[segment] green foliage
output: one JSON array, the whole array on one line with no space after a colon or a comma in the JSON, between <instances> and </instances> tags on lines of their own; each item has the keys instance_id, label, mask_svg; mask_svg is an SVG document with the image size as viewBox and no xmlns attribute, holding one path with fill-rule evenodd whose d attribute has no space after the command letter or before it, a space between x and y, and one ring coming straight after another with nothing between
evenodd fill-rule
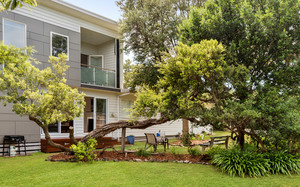
<instances>
[{"instance_id":1,"label":"green foliage","mask_svg":"<svg viewBox=\"0 0 300 187\"><path fill-rule=\"evenodd\" d=\"M4 65L4 69L0 73L0 90L2 93L0 99L5 105L8 103L12 103L12 110L17 114L21 116L27 115L35 120L40 127L50 124L72 120L82 114L85 105L84 98L85 94L80 92L76 89L70 87L66 83L65 73L69 66L66 63L67 55L61 54L57 57L50 57L49 63L53 66L42 70L40 70L33 65L40 63L32 57L33 50L30 48L20 49L0 44L0 66Z\"/></svg>"},{"instance_id":2,"label":"green foliage","mask_svg":"<svg viewBox=\"0 0 300 187\"><path fill-rule=\"evenodd\" d=\"M201 155L201 151L198 149L194 148L190 148L189 147L188 152L191 156L200 156Z\"/></svg>"},{"instance_id":3,"label":"green foliage","mask_svg":"<svg viewBox=\"0 0 300 187\"><path fill-rule=\"evenodd\" d=\"M188 133L184 135L183 136L181 139L182 144L185 146L191 146L192 143L191 140L194 136L193 134Z\"/></svg>"},{"instance_id":4,"label":"green foliage","mask_svg":"<svg viewBox=\"0 0 300 187\"><path fill-rule=\"evenodd\" d=\"M243 152L237 147L228 150L214 149L208 152L208 153L212 159L212 163L219 167L222 171L227 173L232 176L238 175L239 176L244 177L247 175L251 177L263 176L270 174L282 174L289 175L292 173L300 173L300 160L296 158L292 155L286 152L278 152L274 151L265 153L256 151L253 146L248 144Z\"/></svg>"},{"instance_id":5,"label":"green foliage","mask_svg":"<svg viewBox=\"0 0 300 187\"><path fill-rule=\"evenodd\" d=\"M213 86L215 91L222 91L222 88L225 82L224 75L225 69L227 68L224 59L224 47L215 40L205 40L198 44L188 46L180 43L178 47L175 48L175 54L165 54L163 61L158 65L160 73L165 76L161 77L155 89L144 86L137 94L137 99L134 105L132 113L133 116L144 116L149 117L156 116L159 112L162 116L166 116L172 120L175 119L194 116L198 116L200 111L206 108L208 103L204 101L210 101L212 97L210 88ZM161 90L158 92L154 90Z\"/></svg>"},{"instance_id":6,"label":"green foliage","mask_svg":"<svg viewBox=\"0 0 300 187\"><path fill-rule=\"evenodd\" d=\"M33 7L37 6L37 4L36 0L1 0L0 3L1 4L0 11L7 10L13 10L18 7L23 7L24 5L26 6L30 5L31 6L35 6Z\"/></svg>"},{"instance_id":7,"label":"green foliage","mask_svg":"<svg viewBox=\"0 0 300 187\"><path fill-rule=\"evenodd\" d=\"M133 90L138 86L147 85L151 87L155 85L161 75L157 70L157 69L154 65L157 60L161 60L162 52L169 52L171 47L172 48L177 45L178 35L177 25L187 16L191 6L195 6L199 7L203 4L203 0L187 0L183 1L179 0L146 0L142 1L138 0L118 0L117 4L122 13L122 18L120 22L120 31L123 38L125 52L133 52L135 59L139 64L133 66L129 81L125 85Z\"/></svg>"},{"instance_id":8,"label":"green foliage","mask_svg":"<svg viewBox=\"0 0 300 187\"><path fill-rule=\"evenodd\" d=\"M264 158L267 159L270 166L268 169L273 174L282 174L289 175L292 173L300 173L300 160L296 158L292 155L286 152L271 151L273 152L264 153Z\"/></svg>"},{"instance_id":9,"label":"green foliage","mask_svg":"<svg viewBox=\"0 0 300 187\"><path fill-rule=\"evenodd\" d=\"M171 153L175 156L180 157L181 155L180 154L180 150L176 147L172 147L171 149Z\"/></svg>"},{"instance_id":10,"label":"green foliage","mask_svg":"<svg viewBox=\"0 0 300 187\"><path fill-rule=\"evenodd\" d=\"M231 149L233 150L225 151L221 152L220 154L216 154L213 159L212 162L214 164L218 167L224 172L228 173L229 175L233 176L237 175L241 177L245 177L245 175L249 175L251 177L263 176L268 174L268 170L266 170L270 167L268 163L268 160L264 159L263 155L261 154L254 154L251 152L243 152L239 150L235 149Z\"/></svg>"},{"instance_id":11,"label":"green foliage","mask_svg":"<svg viewBox=\"0 0 300 187\"><path fill-rule=\"evenodd\" d=\"M211 159L214 159L214 156L217 155L222 154L220 153L226 150L223 148L220 147L222 146L213 146L213 147L206 151L206 155L207 153L209 155Z\"/></svg>"},{"instance_id":12,"label":"green foliage","mask_svg":"<svg viewBox=\"0 0 300 187\"><path fill-rule=\"evenodd\" d=\"M147 150L140 148L142 149L139 149L136 153L137 157L138 156L148 157L151 156L151 153L146 151Z\"/></svg>"},{"instance_id":13,"label":"green foliage","mask_svg":"<svg viewBox=\"0 0 300 187\"><path fill-rule=\"evenodd\" d=\"M216 94L216 109L201 115L202 120L211 121L214 125L221 123L233 131L238 135L242 146L242 136L247 133L257 140L264 139L266 143L281 149L285 144L295 149L297 141L299 142L299 105L299 96L300 68L299 64L300 44L300 19L299 15L300 9L300 2L297 0L266 0L262 1L254 0L208 0L203 7L195 8L190 11L189 18L182 23L179 27L180 31L180 39L184 44L192 45L208 39L215 39L223 45L226 49L225 61L229 67L224 75L227 79L225 89L225 93L230 93L227 96L222 93ZM294 100L295 106L287 101ZM251 129L251 132L246 132L244 128Z\"/></svg>"},{"instance_id":14,"label":"green foliage","mask_svg":"<svg viewBox=\"0 0 300 187\"><path fill-rule=\"evenodd\" d=\"M84 161L93 162L97 156L94 152L96 148L97 144L97 140L93 138L89 138L87 142L86 143L80 142L79 141L77 145L74 144L70 146L71 150L75 153L76 159L78 161Z\"/></svg>"}]
</instances>

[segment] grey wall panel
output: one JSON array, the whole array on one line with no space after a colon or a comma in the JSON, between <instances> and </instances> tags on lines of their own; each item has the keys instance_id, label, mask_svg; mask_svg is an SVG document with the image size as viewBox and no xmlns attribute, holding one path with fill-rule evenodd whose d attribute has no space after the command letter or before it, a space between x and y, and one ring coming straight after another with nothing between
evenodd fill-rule
<instances>
[{"instance_id":1,"label":"grey wall panel","mask_svg":"<svg viewBox=\"0 0 300 187\"><path fill-rule=\"evenodd\" d=\"M35 53L39 54L43 54L44 48L43 42L37 40L27 39L27 45L30 46L34 46L34 48L37 52Z\"/></svg>"},{"instance_id":2,"label":"grey wall panel","mask_svg":"<svg viewBox=\"0 0 300 187\"><path fill-rule=\"evenodd\" d=\"M17 14L15 14L15 20L19 22L24 23L27 25L27 31L32 32L43 35L44 31L43 22L24 16Z\"/></svg>"},{"instance_id":3,"label":"grey wall panel","mask_svg":"<svg viewBox=\"0 0 300 187\"><path fill-rule=\"evenodd\" d=\"M0 11L0 17L1 17L0 21L2 25L2 19L3 17L9 19L14 20L15 18L15 13L10 12L6 11L2 11L1 13Z\"/></svg>"},{"instance_id":4,"label":"grey wall panel","mask_svg":"<svg viewBox=\"0 0 300 187\"><path fill-rule=\"evenodd\" d=\"M2 121L1 119L0 124L0 135L6 135L15 134L16 127L15 122L9 121Z\"/></svg>"},{"instance_id":5,"label":"grey wall panel","mask_svg":"<svg viewBox=\"0 0 300 187\"><path fill-rule=\"evenodd\" d=\"M52 65L48 62L50 54L50 31L69 36L69 60L67 63L70 67L66 73L66 77L68 78L67 84L74 86L80 86L80 81L81 77L80 70L80 33L66 29L50 24L17 14L18 13L4 12L0 12L0 21L1 27L0 34L0 38L2 41L2 21L3 17L8 19L17 21L23 23L27 25L27 45L33 46L37 51L33 56L39 61L43 63L36 65L38 68L43 69L51 66ZM0 142L2 142L3 136L11 134L25 135L27 141L40 141L40 128L38 126L28 119L28 116L21 117L17 115L11 111L11 106L4 107L0 103Z\"/></svg>"}]
</instances>

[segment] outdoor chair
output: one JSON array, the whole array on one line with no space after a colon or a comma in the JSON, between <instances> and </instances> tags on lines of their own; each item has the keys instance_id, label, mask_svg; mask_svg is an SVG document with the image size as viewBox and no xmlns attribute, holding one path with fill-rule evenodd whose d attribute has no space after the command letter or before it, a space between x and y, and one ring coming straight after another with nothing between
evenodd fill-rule
<instances>
[{"instance_id":1,"label":"outdoor chair","mask_svg":"<svg viewBox=\"0 0 300 187\"><path fill-rule=\"evenodd\" d=\"M166 147L170 148L169 147L169 144L168 139L164 137L159 140L158 141L154 133L145 133L146 138L145 149L146 150L152 146L153 146L154 150L155 153L157 149L158 144L159 145L163 145L164 147L164 151L166 151ZM148 148L147 146L148 144Z\"/></svg>"}]
</instances>

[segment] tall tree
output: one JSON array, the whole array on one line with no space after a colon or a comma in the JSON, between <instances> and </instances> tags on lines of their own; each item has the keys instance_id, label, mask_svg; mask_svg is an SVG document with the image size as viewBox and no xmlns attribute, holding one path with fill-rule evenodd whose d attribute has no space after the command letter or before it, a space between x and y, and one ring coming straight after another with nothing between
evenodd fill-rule
<instances>
[{"instance_id":1,"label":"tall tree","mask_svg":"<svg viewBox=\"0 0 300 187\"><path fill-rule=\"evenodd\" d=\"M178 37L177 32L178 34L177 26L187 15L191 6L200 6L203 4L203 0L147 0L143 1L139 0L120 0L116 2L122 12L122 18L120 22L120 31L123 37L124 47L125 51L133 53L137 62L144 65L136 66L135 72L132 77L132 82L130 82L130 86L133 90L136 85L146 84L150 86L155 85L160 75L157 69L154 65L156 61L160 61L162 56L162 52L167 52L177 45Z\"/></svg>"},{"instance_id":2,"label":"tall tree","mask_svg":"<svg viewBox=\"0 0 300 187\"><path fill-rule=\"evenodd\" d=\"M229 124L234 127L232 130L237 133L242 147L244 138L244 134L248 132L244 129L251 129L252 136L259 137L254 130L259 129L266 130L271 129L274 125L281 126L284 116L268 111L268 107L279 108L279 102L270 103L267 99L279 99L283 102L298 99L300 78L299 58L300 50L300 18L299 14L300 10L300 5L299 0L208 0L203 8L194 8L190 13L189 17L180 27L180 40L188 45L192 45L198 43L204 39L215 39L222 43L226 48L226 62L236 70L232 74L228 79L227 84L231 86L235 96L223 106L224 110L218 115ZM295 122L295 117L293 121L289 123L292 127ZM299 111L299 107L296 107L296 111Z\"/></svg>"},{"instance_id":3,"label":"tall tree","mask_svg":"<svg viewBox=\"0 0 300 187\"><path fill-rule=\"evenodd\" d=\"M70 150L59 144L54 143L51 139L49 132L48 125L51 124L73 120L75 117L79 117L82 113L85 105L83 93L79 93L77 89L72 88L66 84L65 73L69 66L66 65L67 55L59 55L59 57L50 57L49 61L53 67L40 70L33 65L36 63L40 63L31 57L33 50L29 48L20 49L0 44L0 66L4 65L4 68L0 70L0 91L1 93L0 100L5 106L8 102L12 104L12 110L17 114L21 116L28 116L30 120L34 122L43 129L47 143L52 146L68 152ZM70 137L75 144L72 128L70 131Z\"/></svg>"}]
</instances>

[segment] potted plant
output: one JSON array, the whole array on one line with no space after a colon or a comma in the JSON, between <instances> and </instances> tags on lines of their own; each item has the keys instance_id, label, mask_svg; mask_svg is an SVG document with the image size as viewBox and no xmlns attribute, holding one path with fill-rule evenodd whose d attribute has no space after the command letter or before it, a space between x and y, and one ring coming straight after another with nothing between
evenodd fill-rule
<instances>
[{"instance_id":1,"label":"potted plant","mask_svg":"<svg viewBox=\"0 0 300 187\"><path fill-rule=\"evenodd\" d=\"M133 136L135 135L129 135L128 137L127 135L127 140L129 143L130 144L134 144L135 137Z\"/></svg>"}]
</instances>

